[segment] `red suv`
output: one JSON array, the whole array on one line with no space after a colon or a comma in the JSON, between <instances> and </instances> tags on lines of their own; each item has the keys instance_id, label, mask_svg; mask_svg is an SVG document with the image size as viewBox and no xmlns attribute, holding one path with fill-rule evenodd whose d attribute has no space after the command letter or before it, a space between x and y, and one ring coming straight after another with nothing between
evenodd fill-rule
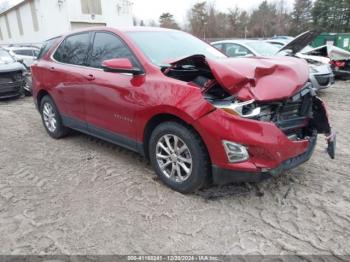
<instances>
[{"instance_id":1,"label":"red suv","mask_svg":"<svg viewBox=\"0 0 350 262\"><path fill-rule=\"evenodd\" d=\"M120 30L103 27L76 32L46 41L40 53L38 61L32 66L34 100L41 114L44 126L51 137L60 138L66 135L69 129L74 129L131 149L149 158L157 174L165 184L178 191L185 193L199 189L208 182L219 184L230 182L256 182L296 166L308 160L313 153L318 132L328 136L328 152L334 158L335 137L331 131L325 107L308 82L308 66L303 60L291 58L228 58L218 50L189 34L179 31L156 28L132 28Z\"/></svg>"}]
</instances>

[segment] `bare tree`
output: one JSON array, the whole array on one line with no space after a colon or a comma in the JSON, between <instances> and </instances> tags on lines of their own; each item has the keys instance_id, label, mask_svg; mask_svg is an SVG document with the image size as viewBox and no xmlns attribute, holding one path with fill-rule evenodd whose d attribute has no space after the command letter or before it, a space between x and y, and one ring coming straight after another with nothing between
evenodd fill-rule
<instances>
[{"instance_id":1,"label":"bare tree","mask_svg":"<svg viewBox=\"0 0 350 262\"><path fill-rule=\"evenodd\" d=\"M155 20L151 20L148 22L148 26L154 27L158 27L158 25Z\"/></svg>"},{"instance_id":2,"label":"bare tree","mask_svg":"<svg viewBox=\"0 0 350 262\"><path fill-rule=\"evenodd\" d=\"M188 13L189 27L191 33L199 37L206 38L206 29L208 22L209 17L208 14L207 5L205 1L204 2L200 2L195 4Z\"/></svg>"},{"instance_id":3,"label":"bare tree","mask_svg":"<svg viewBox=\"0 0 350 262\"><path fill-rule=\"evenodd\" d=\"M265 0L259 5L258 9L254 10L251 15L250 18L249 26L250 30L250 36L259 37L270 37L276 34L276 28L280 25L276 24L277 20L277 9L275 4L274 3L270 3L266 0Z\"/></svg>"}]
</instances>

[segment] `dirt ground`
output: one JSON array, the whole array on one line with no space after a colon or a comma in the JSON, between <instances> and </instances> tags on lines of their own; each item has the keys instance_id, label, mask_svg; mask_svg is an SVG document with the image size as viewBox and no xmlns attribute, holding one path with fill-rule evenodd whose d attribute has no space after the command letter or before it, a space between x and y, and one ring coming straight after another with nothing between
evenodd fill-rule
<instances>
[{"instance_id":1,"label":"dirt ground","mask_svg":"<svg viewBox=\"0 0 350 262\"><path fill-rule=\"evenodd\" d=\"M0 102L0 254L237 254L350 254L350 82L340 82L333 87L321 93L322 98L327 101L338 138L336 159L331 161L325 152L326 141L320 136L315 154L309 162L277 178L255 185L250 184L215 187L190 195L182 195L167 188L158 180L148 163L137 154L86 135L75 133L65 139L53 140L46 133L31 98Z\"/></svg>"}]
</instances>

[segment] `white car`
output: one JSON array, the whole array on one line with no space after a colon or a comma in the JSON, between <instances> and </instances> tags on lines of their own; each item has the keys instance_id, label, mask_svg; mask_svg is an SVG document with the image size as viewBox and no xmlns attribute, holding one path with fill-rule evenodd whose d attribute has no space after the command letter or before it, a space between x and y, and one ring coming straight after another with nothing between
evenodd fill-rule
<instances>
[{"instance_id":1,"label":"white car","mask_svg":"<svg viewBox=\"0 0 350 262\"><path fill-rule=\"evenodd\" d=\"M33 64L36 58L39 53L40 49L35 47L19 47L13 46L11 47L6 47L5 49L18 61L23 61L23 63L28 69Z\"/></svg>"}]
</instances>

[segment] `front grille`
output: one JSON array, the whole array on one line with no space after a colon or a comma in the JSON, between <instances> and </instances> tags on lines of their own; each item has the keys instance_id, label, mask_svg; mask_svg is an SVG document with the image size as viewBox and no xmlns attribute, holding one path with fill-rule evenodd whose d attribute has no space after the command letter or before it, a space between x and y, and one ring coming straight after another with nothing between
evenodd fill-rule
<instances>
[{"instance_id":1,"label":"front grille","mask_svg":"<svg viewBox=\"0 0 350 262\"><path fill-rule=\"evenodd\" d=\"M265 121L272 121L287 135L294 138L302 138L304 129L308 125L308 121L312 116L312 109L313 99L314 93L311 88L310 85L306 85L302 90L286 101L274 102L267 104L259 105L261 108L261 114L258 120Z\"/></svg>"},{"instance_id":2,"label":"front grille","mask_svg":"<svg viewBox=\"0 0 350 262\"><path fill-rule=\"evenodd\" d=\"M24 78L22 72L23 71L12 71L14 72L10 72L0 73L0 83L12 82L19 81L23 80Z\"/></svg>"},{"instance_id":3,"label":"front grille","mask_svg":"<svg viewBox=\"0 0 350 262\"><path fill-rule=\"evenodd\" d=\"M13 79L8 77L0 77L0 84L5 84L14 82L13 81Z\"/></svg>"},{"instance_id":4,"label":"front grille","mask_svg":"<svg viewBox=\"0 0 350 262\"><path fill-rule=\"evenodd\" d=\"M12 72L0 73L0 96L6 96L13 93L19 93L22 86L26 85L25 84L24 78L21 71L14 71Z\"/></svg>"},{"instance_id":5,"label":"front grille","mask_svg":"<svg viewBox=\"0 0 350 262\"><path fill-rule=\"evenodd\" d=\"M18 82L14 82L5 84L0 84L0 91L1 93L6 92L14 92L12 91L16 92L19 91L22 86L24 86L25 83L22 81Z\"/></svg>"},{"instance_id":6,"label":"front grille","mask_svg":"<svg viewBox=\"0 0 350 262\"><path fill-rule=\"evenodd\" d=\"M326 74L324 75L314 75L319 85L324 86L326 86L330 84L331 80L331 76L330 74Z\"/></svg>"}]
</instances>

